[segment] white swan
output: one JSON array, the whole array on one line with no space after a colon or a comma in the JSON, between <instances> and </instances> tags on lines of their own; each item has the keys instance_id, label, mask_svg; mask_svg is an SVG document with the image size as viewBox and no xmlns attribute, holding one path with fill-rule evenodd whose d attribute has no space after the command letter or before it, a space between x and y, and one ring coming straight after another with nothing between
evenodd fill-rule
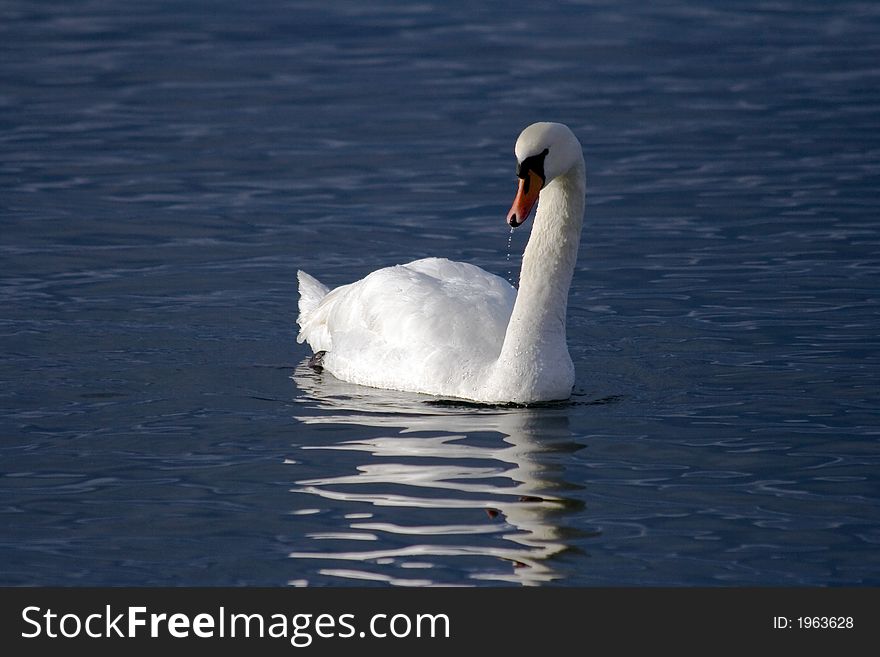
<instances>
[{"instance_id":1,"label":"white swan","mask_svg":"<svg viewBox=\"0 0 880 657\"><path fill-rule=\"evenodd\" d=\"M307 341L315 353L312 361L338 378L357 384L491 403L524 403L568 399L574 382L574 368L566 343L566 313L568 292L577 257L585 203L585 169L581 145L568 127L557 123L536 123L524 129L515 145L519 189L506 221L514 228L524 222L535 202L539 201L530 238L524 252L518 293L508 282L473 265L434 257L374 271L359 281L330 290L305 272L299 271L299 342Z\"/></svg>"}]
</instances>

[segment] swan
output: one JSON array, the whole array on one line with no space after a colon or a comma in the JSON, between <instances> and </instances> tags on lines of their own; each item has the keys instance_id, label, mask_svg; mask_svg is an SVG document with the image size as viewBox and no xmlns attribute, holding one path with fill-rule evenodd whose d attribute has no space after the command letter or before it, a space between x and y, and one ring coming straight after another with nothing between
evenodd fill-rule
<instances>
[{"instance_id":1,"label":"swan","mask_svg":"<svg viewBox=\"0 0 880 657\"><path fill-rule=\"evenodd\" d=\"M585 166L580 142L565 124L541 122L525 127L515 143L519 187L506 221L513 228L523 224L537 201L534 223L522 260L519 291L502 278L471 264L433 257L379 269L356 282L330 290L309 274L298 270L299 294L298 343L307 342L314 352L309 364L350 383L486 403L530 403L569 399L576 374L566 341L566 314L568 293L577 257L585 205Z\"/></svg>"}]
</instances>

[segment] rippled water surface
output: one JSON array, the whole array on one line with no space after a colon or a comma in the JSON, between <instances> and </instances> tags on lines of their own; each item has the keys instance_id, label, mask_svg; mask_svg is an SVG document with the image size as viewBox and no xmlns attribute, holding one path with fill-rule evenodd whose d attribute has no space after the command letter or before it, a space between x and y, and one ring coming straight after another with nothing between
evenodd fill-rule
<instances>
[{"instance_id":1,"label":"rippled water surface","mask_svg":"<svg viewBox=\"0 0 880 657\"><path fill-rule=\"evenodd\" d=\"M880 585L880 380L880 203L880 6L865 2L568 2L547 4L339 2L6 2L0 5L0 410L0 584L119 585ZM514 278L529 228L510 234L503 221L515 189L513 141L534 120L563 120L583 141L588 169L587 217L569 305L569 342L578 377L571 402L525 408L471 406L350 386L307 368L308 350L295 342L297 268L337 286L381 267L433 254L463 260Z\"/></svg>"}]
</instances>

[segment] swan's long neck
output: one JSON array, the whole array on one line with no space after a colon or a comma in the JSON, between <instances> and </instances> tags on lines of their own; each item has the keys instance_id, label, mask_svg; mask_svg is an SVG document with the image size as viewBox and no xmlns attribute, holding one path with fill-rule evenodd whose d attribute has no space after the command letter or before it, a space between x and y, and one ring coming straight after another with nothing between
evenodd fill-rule
<instances>
[{"instance_id":1,"label":"swan's long neck","mask_svg":"<svg viewBox=\"0 0 880 657\"><path fill-rule=\"evenodd\" d=\"M506 377L527 379L540 375L544 368L553 366L561 359L570 364L566 342L566 314L568 293L577 258L585 205L585 170L582 160L565 174L556 178L541 191L532 232L523 256L518 295L508 326L498 363Z\"/></svg>"}]
</instances>

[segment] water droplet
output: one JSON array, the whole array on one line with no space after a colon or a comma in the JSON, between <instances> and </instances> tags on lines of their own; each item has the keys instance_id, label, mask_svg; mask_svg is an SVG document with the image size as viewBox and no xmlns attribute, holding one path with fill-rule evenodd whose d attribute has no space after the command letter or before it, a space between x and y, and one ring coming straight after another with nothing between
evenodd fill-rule
<instances>
[{"instance_id":1,"label":"water droplet","mask_svg":"<svg viewBox=\"0 0 880 657\"><path fill-rule=\"evenodd\" d=\"M511 257L511 250L514 228L511 227L508 238L506 260L508 264L508 268L507 279L510 284L515 286L513 280L512 273L512 269L510 265Z\"/></svg>"}]
</instances>

